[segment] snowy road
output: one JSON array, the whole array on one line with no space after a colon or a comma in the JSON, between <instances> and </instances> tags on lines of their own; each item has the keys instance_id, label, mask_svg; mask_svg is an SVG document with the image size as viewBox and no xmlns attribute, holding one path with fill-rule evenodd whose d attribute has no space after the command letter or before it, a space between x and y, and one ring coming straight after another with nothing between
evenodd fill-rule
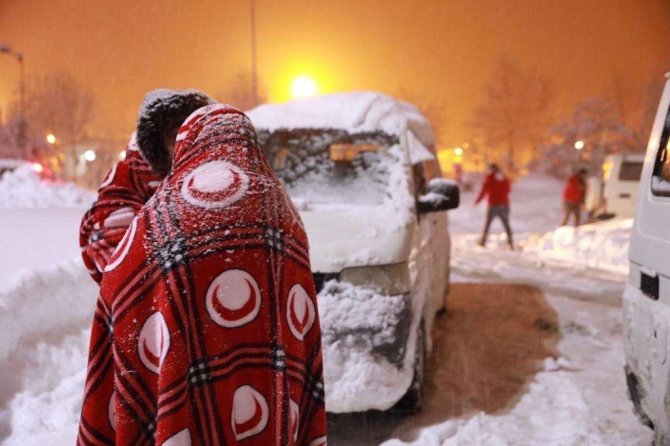
<instances>
[{"instance_id":1,"label":"snowy road","mask_svg":"<svg viewBox=\"0 0 670 446\"><path fill-rule=\"evenodd\" d=\"M429 397L426 410L418 415L404 418L385 414L376 414L331 420L331 445L375 445L387 440L384 446L413 445L592 445L649 445L652 438L651 431L640 425L633 415L625 390L620 302L625 276L537 259L523 253L494 249L484 250L475 246L470 237L456 237L453 279L464 284L455 286L449 306L461 309L436 322L435 339L437 356L445 355L444 348L459 348L458 341L464 342L458 353L448 352L449 364L433 357L429 377ZM515 357L506 350L505 340L487 324L501 324L523 316L508 308L508 304L534 306L538 322L534 324L519 323L510 327L524 341L516 345L520 355ZM496 355L500 374L486 376L490 381L482 383L482 358ZM449 325L463 312L472 314L471 326L461 324L451 331ZM476 330L481 329L480 344L469 343L469 335L458 330ZM519 361L540 360L543 355L546 359L534 370L520 366ZM528 350L528 340L542 338L545 349ZM459 370L461 376L469 376L468 380L461 382L449 372ZM556 328L561 340L553 347L557 339L551 334ZM490 319L491 311L498 312L498 320ZM543 308L538 299L547 303L551 309ZM528 284L520 288L512 283ZM489 391L490 399L482 398ZM478 294L462 295L469 291Z\"/></svg>"}]
</instances>

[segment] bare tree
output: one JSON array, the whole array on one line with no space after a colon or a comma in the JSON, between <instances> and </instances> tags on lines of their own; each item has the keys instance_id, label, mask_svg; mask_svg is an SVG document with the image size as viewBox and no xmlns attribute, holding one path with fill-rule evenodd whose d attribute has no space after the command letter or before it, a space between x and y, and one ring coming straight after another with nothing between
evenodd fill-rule
<instances>
[{"instance_id":1,"label":"bare tree","mask_svg":"<svg viewBox=\"0 0 670 446\"><path fill-rule=\"evenodd\" d=\"M251 73L242 71L236 74L232 82L228 83L224 89L215 95L216 99L220 102L230 104L244 111L249 110L258 105L266 102L266 95L263 86L259 86L258 99L258 103L255 103L255 99L253 89L253 83Z\"/></svg>"},{"instance_id":2,"label":"bare tree","mask_svg":"<svg viewBox=\"0 0 670 446\"><path fill-rule=\"evenodd\" d=\"M664 79L660 77L646 82L641 89L641 109L637 120L632 126L632 135L629 143L631 151L645 151L658 106L659 99L662 93L664 84Z\"/></svg>"},{"instance_id":3,"label":"bare tree","mask_svg":"<svg viewBox=\"0 0 670 446\"><path fill-rule=\"evenodd\" d=\"M27 146L30 153L22 154L25 158L48 155L59 162L67 179L73 179L79 158L82 143L86 140L92 117L94 102L92 93L84 88L69 74L65 72L56 72L37 76L29 81L26 96ZM53 134L56 139L54 144L45 144L45 138L47 134ZM15 121L17 106L12 106L9 123ZM6 139L15 139L15 131L9 130Z\"/></svg>"},{"instance_id":4,"label":"bare tree","mask_svg":"<svg viewBox=\"0 0 670 446\"><path fill-rule=\"evenodd\" d=\"M401 87L395 94L397 98L410 103L419 109L432 125L435 136L436 149L444 146L445 129L448 121L446 115L446 110L444 104L440 102L432 96L428 94L423 94L415 90L410 90L405 87Z\"/></svg>"},{"instance_id":5,"label":"bare tree","mask_svg":"<svg viewBox=\"0 0 670 446\"><path fill-rule=\"evenodd\" d=\"M599 172L606 154L617 153L630 149L629 144L632 133L623 123L615 100L602 97L595 97L578 104L570 117L551 127L549 141L542 149L544 156L540 168L551 173L562 176L568 173L576 167L587 167L593 172ZM579 140L581 149L577 150L575 145Z\"/></svg>"},{"instance_id":6,"label":"bare tree","mask_svg":"<svg viewBox=\"0 0 670 446\"><path fill-rule=\"evenodd\" d=\"M473 118L469 124L478 133L482 136L492 153L498 153L511 173L515 173L520 161L530 161L534 156L535 149L544 138L550 118L550 108L555 98L553 85L550 79L532 71L526 71L508 59L501 59L483 92L483 100L475 110Z\"/></svg>"}]
</instances>

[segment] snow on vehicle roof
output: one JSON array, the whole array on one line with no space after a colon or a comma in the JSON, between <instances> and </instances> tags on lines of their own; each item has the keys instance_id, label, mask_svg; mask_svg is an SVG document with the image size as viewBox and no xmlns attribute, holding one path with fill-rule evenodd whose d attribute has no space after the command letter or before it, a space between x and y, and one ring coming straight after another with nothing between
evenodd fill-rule
<instances>
[{"instance_id":1,"label":"snow on vehicle roof","mask_svg":"<svg viewBox=\"0 0 670 446\"><path fill-rule=\"evenodd\" d=\"M415 106L387 95L373 92L350 92L325 95L295 100L286 103L261 105L247 112L247 114L257 128L273 131L282 128L290 129L301 128L328 128L343 129L350 132L383 131L389 134L399 136L404 130L410 130L425 147L434 147L434 133L430 123Z\"/></svg>"}]
</instances>

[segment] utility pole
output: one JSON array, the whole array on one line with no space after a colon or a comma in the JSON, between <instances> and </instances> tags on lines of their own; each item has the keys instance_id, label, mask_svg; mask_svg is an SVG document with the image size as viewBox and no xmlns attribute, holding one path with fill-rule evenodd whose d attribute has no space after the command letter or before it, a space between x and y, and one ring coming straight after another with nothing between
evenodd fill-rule
<instances>
[{"instance_id":1,"label":"utility pole","mask_svg":"<svg viewBox=\"0 0 670 446\"><path fill-rule=\"evenodd\" d=\"M9 55L15 57L19 63L20 67L20 112L19 133L18 137L19 141L19 145L24 155L26 155L26 119L25 96L25 73L24 58L23 54L14 50L7 44L0 43L0 53Z\"/></svg>"},{"instance_id":2,"label":"utility pole","mask_svg":"<svg viewBox=\"0 0 670 446\"><path fill-rule=\"evenodd\" d=\"M251 40L252 72L252 89L253 105L255 106L259 104L258 89L257 64L256 32L256 23L255 4L255 0L250 0L250 22Z\"/></svg>"}]
</instances>

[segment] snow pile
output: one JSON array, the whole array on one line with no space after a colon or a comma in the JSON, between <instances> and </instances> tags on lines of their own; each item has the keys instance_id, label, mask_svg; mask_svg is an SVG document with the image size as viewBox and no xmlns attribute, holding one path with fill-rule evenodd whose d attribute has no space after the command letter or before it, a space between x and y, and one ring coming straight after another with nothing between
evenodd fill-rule
<instances>
[{"instance_id":1,"label":"snow pile","mask_svg":"<svg viewBox=\"0 0 670 446\"><path fill-rule=\"evenodd\" d=\"M410 104L379 93L369 92L351 92L326 95L296 100L281 104L265 104L250 110L247 114L257 128L272 131L283 128L289 129L304 128L330 128L343 129L352 133L381 130L391 135L397 135L409 129L423 145L429 147L434 146L434 138L432 126L416 107Z\"/></svg>"},{"instance_id":2,"label":"snow pile","mask_svg":"<svg viewBox=\"0 0 670 446\"><path fill-rule=\"evenodd\" d=\"M607 221L579 227L561 227L540 237L535 236L528 239L522 248L524 252L535 254L541 257L567 261L575 265L609 270L626 274L628 270L628 250L633 219Z\"/></svg>"},{"instance_id":3,"label":"snow pile","mask_svg":"<svg viewBox=\"0 0 670 446\"><path fill-rule=\"evenodd\" d=\"M333 280L325 284L318 296L318 304L322 333L326 402L329 412L353 412L375 408L381 410L389 409L408 390L413 374L413 352L405 353L411 319L411 303L406 295L388 296L371 289Z\"/></svg>"},{"instance_id":4,"label":"snow pile","mask_svg":"<svg viewBox=\"0 0 670 446\"><path fill-rule=\"evenodd\" d=\"M84 208L90 205L95 199L96 195L89 191L80 188L71 183L60 184L45 181L40 178L39 174L35 172L30 164L26 164L0 177L0 208L53 208L57 207L64 208Z\"/></svg>"},{"instance_id":5,"label":"snow pile","mask_svg":"<svg viewBox=\"0 0 670 446\"><path fill-rule=\"evenodd\" d=\"M4 445L74 444L81 402L88 345L88 330L94 310L98 289L77 258L50 270L23 274L14 287L0 289L0 324L3 328L3 336L0 342L0 374L3 378L0 394L0 438L12 432Z\"/></svg>"}]
</instances>

